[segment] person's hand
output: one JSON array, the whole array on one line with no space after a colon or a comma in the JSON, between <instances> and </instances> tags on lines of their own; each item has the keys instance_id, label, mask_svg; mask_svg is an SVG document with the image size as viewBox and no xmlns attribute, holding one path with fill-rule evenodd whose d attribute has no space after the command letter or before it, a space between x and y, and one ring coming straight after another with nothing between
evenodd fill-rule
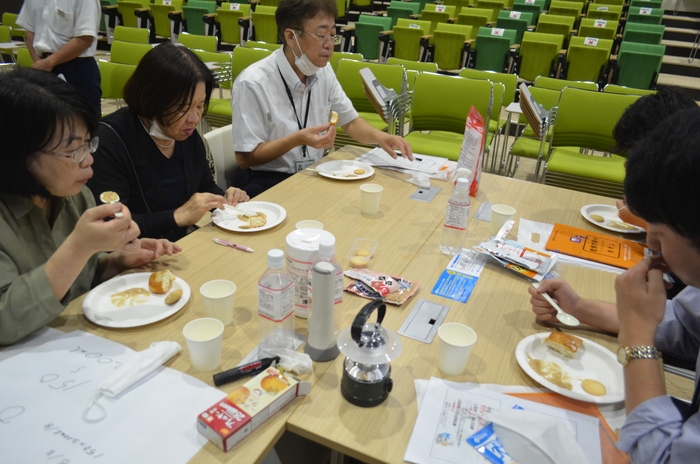
<instances>
[{"instance_id":1,"label":"person's hand","mask_svg":"<svg viewBox=\"0 0 700 464\"><path fill-rule=\"evenodd\" d=\"M232 187L229 187L225 193L225 199L226 203L232 206L236 206L238 203L243 202L249 201L250 199L246 192L240 189Z\"/></svg>"},{"instance_id":2,"label":"person's hand","mask_svg":"<svg viewBox=\"0 0 700 464\"><path fill-rule=\"evenodd\" d=\"M619 218L626 223L636 225L645 229L645 231L648 227L648 223L643 219L633 214L629 209L626 204L625 200L617 200L616 203Z\"/></svg>"},{"instance_id":3,"label":"person's hand","mask_svg":"<svg viewBox=\"0 0 700 464\"><path fill-rule=\"evenodd\" d=\"M82 214L69 238L74 241L81 249L85 250L90 254L119 250L129 242L137 238L140 232L138 225L132 220L128 208L120 203L105 204L88 209ZM124 216L120 218L114 217L116 212L121 212ZM106 218L113 218L109 221L105 221Z\"/></svg>"},{"instance_id":4,"label":"person's hand","mask_svg":"<svg viewBox=\"0 0 700 464\"><path fill-rule=\"evenodd\" d=\"M49 58L45 58L37 61L32 64L32 68L45 71L50 72L53 70L54 66L52 62L51 62Z\"/></svg>"},{"instance_id":5,"label":"person's hand","mask_svg":"<svg viewBox=\"0 0 700 464\"><path fill-rule=\"evenodd\" d=\"M309 147L320 149L329 148L333 146L337 132L335 126L328 123L322 125L308 128L298 131L299 141L300 141L299 145L305 145Z\"/></svg>"},{"instance_id":6,"label":"person's hand","mask_svg":"<svg viewBox=\"0 0 700 464\"><path fill-rule=\"evenodd\" d=\"M389 154L392 158L397 159L397 154L394 150L400 151L401 155L409 160L413 161L413 153L410 144L403 138L399 136L382 133L382 135L378 138L377 142L380 147Z\"/></svg>"},{"instance_id":7,"label":"person's hand","mask_svg":"<svg viewBox=\"0 0 700 464\"><path fill-rule=\"evenodd\" d=\"M174 211L174 217L176 224L180 227L185 227L194 224L202 218L206 212L216 208L222 209L226 199L223 196L210 193L196 193L183 205Z\"/></svg>"},{"instance_id":8,"label":"person's hand","mask_svg":"<svg viewBox=\"0 0 700 464\"><path fill-rule=\"evenodd\" d=\"M541 294L546 293L550 295L559 305L565 312L579 318L579 314L578 308L582 299L564 279L546 279L541 282L539 288L535 289L532 285L528 287L528 292L531 296L530 302L532 306L532 310L536 315L536 320L544 322L557 322L556 316L557 312L544 298Z\"/></svg>"},{"instance_id":9,"label":"person's hand","mask_svg":"<svg viewBox=\"0 0 700 464\"><path fill-rule=\"evenodd\" d=\"M180 246L165 239L158 239L144 238L142 239L136 239L128 243L120 250L113 254L118 266L123 270L141 266L147 264L163 255L171 256L182 251Z\"/></svg>"},{"instance_id":10,"label":"person's hand","mask_svg":"<svg viewBox=\"0 0 700 464\"><path fill-rule=\"evenodd\" d=\"M616 278L615 285L617 300L617 309L620 328L618 339L621 344L632 346L640 346L653 345L656 328L663 319L666 305L666 293L663 278L663 272L666 267L660 256L651 258L646 258Z\"/></svg>"}]
</instances>

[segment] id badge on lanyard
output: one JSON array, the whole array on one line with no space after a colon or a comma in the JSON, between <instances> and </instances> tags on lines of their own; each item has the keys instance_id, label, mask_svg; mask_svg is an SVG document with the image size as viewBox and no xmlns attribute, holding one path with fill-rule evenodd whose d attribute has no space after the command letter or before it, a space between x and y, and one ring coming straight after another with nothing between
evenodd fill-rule
<instances>
[{"instance_id":1,"label":"id badge on lanyard","mask_svg":"<svg viewBox=\"0 0 700 464\"><path fill-rule=\"evenodd\" d=\"M308 155L305 159L295 161L295 172L299 172L305 169L314 163L316 161L313 159L309 159Z\"/></svg>"}]
</instances>

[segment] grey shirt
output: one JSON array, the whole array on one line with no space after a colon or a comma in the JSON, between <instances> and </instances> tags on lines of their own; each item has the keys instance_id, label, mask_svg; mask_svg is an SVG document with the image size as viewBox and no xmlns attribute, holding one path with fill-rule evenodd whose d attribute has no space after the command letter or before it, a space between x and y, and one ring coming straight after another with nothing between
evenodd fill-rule
<instances>
[{"instance_id":1,"label":"grey shirt","mask_svg":"<svg viewBox=\"0 0 700 464\"><path fill-rule=\"evenodd\" d=\"M18 195L0 194L0 345L10 344L37 330L53 320L71 300L90 290L98 269L99 253L92 256L63 299L59 301L53 294L45 269L46 262L73 230L82 213L95 205L94 197L86 186L76 196L64 198L58 203L59 211L52 228L46 218L44 211L27 198Z\"/></svg>"}]
</instances>

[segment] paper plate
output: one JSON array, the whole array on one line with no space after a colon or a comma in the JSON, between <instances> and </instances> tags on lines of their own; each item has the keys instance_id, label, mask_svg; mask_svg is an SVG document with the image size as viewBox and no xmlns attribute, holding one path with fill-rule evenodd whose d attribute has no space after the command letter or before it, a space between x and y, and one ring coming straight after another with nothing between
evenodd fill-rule
<instances>
[{"instance_id":1,"label":"paper plate","mask_svg":"<svg viewBox=\"0 0 700 464\"><path fill-rule=\"evenodd\" d=\"M286 210L282 207L276 204L268 202L260 202L252 201L239 204L241 208L251 209L257 212L264 213L267 217L267 221L264 226L252 229L244 229L240 228L248 223L238 219L239 213L227 210L223 210L217 209L212 212L212 221L218 226L229 231L247 233L252 233L269 229L281 223L286 217Z\"/></svg>"},{"instance_id":2,"label":"paper plate","mask_svg":"<svg viewBox=\"0 0 700 464\"><path fill-rule=\"evenodd\" d=\"M179 289L183 290L183 295L178 302L172 305L168 305L164 302L166 294L160 295L149 293L144 303L131 305L126 304L121 308L112 303L111 295L134 288L140 288L148 290L148 283L151 272L122 275L114 278L101 284L89 292L83 302L83 312L87 319L100 326L115 328L124 328L137 327L153 323L166 318L178 312L189 301L191 294L191 289L185 281L177 277L169 292Z\"/></svg>"},{"instance_id":3,"label":"paper plate","mask_svg":"<svg viewBox=\"0 0 700 464\"><path fill-rule=\"evenodd\" d=\"M543 386L564 396L587 402L603 404L620 402L624 400L624 383L622 366L618 362L614 353L592 341L585 339L575 358L570 359L552 350L545 345L544 339L548 337L550 333L538 333L525 338L518 343L515 352L516 359L521 368L534 380ZM531 358L554 362L570 375L573 389L568 390L546 380L530 366L528 362ZM582 389L581 384L584 379L596 380L605 385L607 391L606 395L600 396L591 395Z\"/></svg>"},{"instance_id":4,"label":"paper plate","mask_svg":"<svg viewBox=\"0 0 700 464\"><path fill-rule=\"evenodd\" d=\"M329 178L348 181L364 179L370 177L374 174L374 168L368 164L362 162L351 160L335 160L320 164L315 168L320 176ZM359 169L364 170L364 174L357 174L353 172Z\"/></svg>"},{"instance_id":5,"label":"paper plate","mask_svg":"<svg viewBox=\"0 0 700 464\"><path fill-rule=\"evenodd\" d=\"M615 206L599 204L590 204L582 207L580 211L584 218L593 224L604 229L619 233L628 233L637 234L646 232L644 229L635 225L625 223L619 218L617 209ZM597 221L592 218L591 215L597 215L603 218L603 222ZM614 226L615 223L624 224L631 229L626 229Z\"/></svg>"}]
</instances>

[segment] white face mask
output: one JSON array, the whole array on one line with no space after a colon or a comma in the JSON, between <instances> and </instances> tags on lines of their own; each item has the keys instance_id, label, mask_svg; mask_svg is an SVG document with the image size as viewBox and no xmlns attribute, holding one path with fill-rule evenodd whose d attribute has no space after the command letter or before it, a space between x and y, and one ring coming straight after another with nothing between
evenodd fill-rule
<instances>
[{"instance_id":1,"label":"white face mask","mask_svg":"<svg viewBox=\"0 0 700 464\"><path fill-rule=\"evenodd\" d=\"M170 137L164 134L155 118L151 121L151 126L149 131L149 135L153 137L155 137L159 139L170 141L175 140Z\"/></svg>"},{"instance_id":2,"label":"white face mask","mask_svg":"<svg viewBox=\"0 0 700 464\"><path fill-rule=\"evenodd\" d=\"M308 77L313 75L317 73L320 68L314 65L308 57L303 52L299 43L296 35L294 31L292 31L294 35L295 40L301 52L301 56L297 57L292 48L292 52L295 58L295 64L299 70L303 74Z\"/></svg>"}]
</instances>

